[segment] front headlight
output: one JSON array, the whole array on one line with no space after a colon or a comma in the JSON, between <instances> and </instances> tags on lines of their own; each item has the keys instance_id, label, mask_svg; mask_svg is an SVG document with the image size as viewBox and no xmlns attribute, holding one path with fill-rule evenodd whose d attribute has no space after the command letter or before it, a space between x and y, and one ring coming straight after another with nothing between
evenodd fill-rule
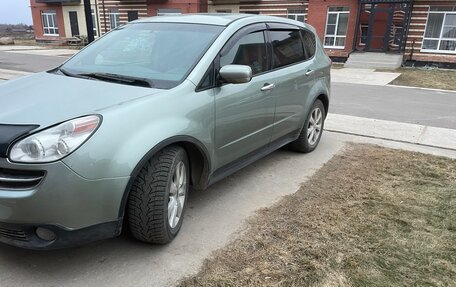
<instances>
[{"instance_id":1,"label":"front headlight","mask_svg":"<svg viewBox=\"0 0 456 287\"><path fill-rule=\"evenodd\" d=\"M11 161L23 163L39 163L55 161L60 159L66 156L75 150L87 140L94 132L100 124L100 116L91 115L67 121L58 125L39 132L19 141L12 146L9 157Z\"/></svg>"}]
</instances>

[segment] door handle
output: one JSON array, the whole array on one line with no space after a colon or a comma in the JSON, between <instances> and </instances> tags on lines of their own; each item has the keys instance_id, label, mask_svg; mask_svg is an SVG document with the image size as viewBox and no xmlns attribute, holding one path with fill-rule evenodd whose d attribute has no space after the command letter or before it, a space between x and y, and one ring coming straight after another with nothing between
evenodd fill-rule
<instances>
[{"instance_id":1,"label":"door handle","mask_svg":"<svg viewBox=\"0 0 456 287\"><path fill-rule=\"evenodd\" d=\"M309 76L313 74L314 72L315 71L308 69L310 70L306 70L308 71L304 74L307 76Z\"/></svg>"},{"instance_id":2,"label":"door handle","mask_svg":"<svg viewBox=\"0 0 456 287\"><path fill-rule=\"evenodd\" d=\"M271 84L265 83L263 87L262 86L261 91L266 91L271 90L275 88L275 84Z\"/></svg>"}]
</instances>

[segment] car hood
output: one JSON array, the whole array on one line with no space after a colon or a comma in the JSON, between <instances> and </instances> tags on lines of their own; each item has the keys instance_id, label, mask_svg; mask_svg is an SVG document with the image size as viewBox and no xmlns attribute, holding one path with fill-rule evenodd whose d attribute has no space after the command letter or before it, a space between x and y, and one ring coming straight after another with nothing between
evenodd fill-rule
<instances>
[{"instance_id":1,"label":"car hood","mask_svg":"<svg viewBox=\"0 0 456 287\"><path fill-rule=\"evenodd\" d=\"M42 128L70 119L88 114L101 113L102 110L109 107L161 92L163 90L125 85L114 83L70 77L44 72L0 84L0 124L27 125L38 125Z\"/></svg>"}]
</instances>

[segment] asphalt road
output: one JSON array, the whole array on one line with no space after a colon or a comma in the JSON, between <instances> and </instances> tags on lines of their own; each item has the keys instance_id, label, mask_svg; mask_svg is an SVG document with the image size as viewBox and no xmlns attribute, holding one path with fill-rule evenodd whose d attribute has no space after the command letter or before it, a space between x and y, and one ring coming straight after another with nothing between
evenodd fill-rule
<instances>
[{"instance_id":1,"label":"asphalt road","mask_svg":"<svg viewBox=\"0 0 456 287\"><path fill-rule=\"evenodd\" d=\"M380 86L338 83L332 83L332 97L330 107L330 112L340 114L393 121L403 122L423 125L447 128L456 129L456 92L442 92L411 88L407 88L388 86Z\"/></svg>"},{"instance_id":2,"label":"asphalt road","mask_svg":"<svg viewBox=\"0 0 456 287\"><path fill-rule=\"evenodd\" d=\"M0 51L0 69L5 69L22 71L31 72L39 72L57 67L67 59L66 57L47 56L39 55L34 55L22 53L18 53L4 52Z\"/></svg>"}]
</instances>

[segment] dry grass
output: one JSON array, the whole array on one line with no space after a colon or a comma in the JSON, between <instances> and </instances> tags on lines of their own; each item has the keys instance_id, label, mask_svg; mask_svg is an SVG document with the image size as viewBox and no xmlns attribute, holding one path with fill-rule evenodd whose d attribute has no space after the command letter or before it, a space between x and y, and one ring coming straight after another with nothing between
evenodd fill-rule
<instances>
[{"instance_id":1,"label":"dry grass","mask_svg":"<svg viewBox=\"0 0 456 287\"><path fill-rule=\"evenodd\" d=\"M456 160L365 145L354 145L343 154L335 157L319 171L296 193L286 197L273 207L261 210L249 223L249 227L243 236L215 254L213 258L205 262L203 269L196 275L181 282L180 286L384 286L455 286L456 278Z\"/></svg>"},{"instance_id":2,"label":"dry grass","mask_svg":"<svg viewBox=\"0 0 456 287\"><path fill-rule=\"evenodd\" d=\"M344 63L337 63L333 62L331 68L334 69L343 69L344 67Z\"/></svg>"},{"instance_id":3,"label":"dry grass","mask_svg":"<svg viewBox=\"0 0 456 287\"><path fill-rule=\"evenodd\" d=\"M450 70L440 70L438 69L428 70L416 68L402 68L392 72L401 72L401 75L390 83L396 85L408 86L430 88L450 90L456 90L456 71Z\"/></svg>"}]
</instances>

